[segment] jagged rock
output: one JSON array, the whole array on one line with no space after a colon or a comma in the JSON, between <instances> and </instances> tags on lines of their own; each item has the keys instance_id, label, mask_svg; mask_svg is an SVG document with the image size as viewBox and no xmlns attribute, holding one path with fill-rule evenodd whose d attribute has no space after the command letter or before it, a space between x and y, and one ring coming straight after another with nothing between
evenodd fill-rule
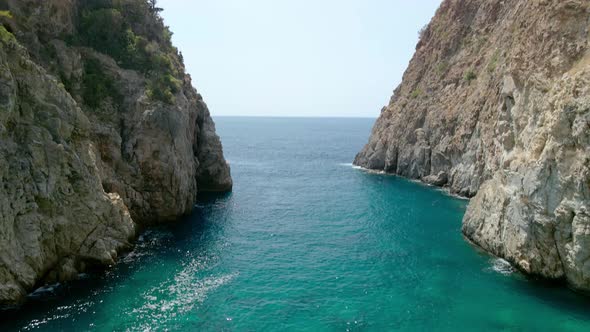
<instances>
[{"instance_id":1,"label":"jagged rock","mask_svg":"<svg viewBox=\"0 0 590 332\"><path fill-rule=\"evenodd\" d=\"M178 55L171 53L169 58L174 74L181 78L173 95L163 102L150 96L148 71L124 69L117 61L95 49L65 42L62 38L76 34L76 21L81 13L78 7L83 2L75 0L51 0L47 1L17 0L7 2L13 18L0 18L3 24L0 28L0 306L16 305L22 301L27 293L44 284L74 279L90 265L113 265L121 251L129 249L139 226L172 220L192 210L198 191L228 191L232 186L229 167L223 157L222 147L206 105L194 89ZM109 88L111 93L91 105L88 101L88 82L96 73L88 73L89 63L96 67L100 76L98 88ZM164 29L155 16L151 29ZM152 41L149 50L158 50L162 42Z\"/></svg>"},{"instance_id":2,"label":"jagged rock","mask_svg":"<svg viewBox=\"0 0 590 332\"><path fill-rule=\"evenodd\" d=\"M425 177L422 178L422 181L428 184L430 184L436 186L444 186L448 181L448 174L442 171L435 175L429 175Z\"/></svg>"},{"instance_id":3,"label":"jagged rock","mask_svg":"<svg viewBox=\"0 0 590 332\"><path fill-rule=\"evenodd\" d=\"M524 272L552 279L566 279L573 288L590 291L590 238L588 210L590 202L590 53L588 21L590 6L589 1L527 0L445 0L424 32L401 85L396 89L389 105L384 108L374 127L369 142L355 159L355 164L422 180L432 184L448 186L451 192L472 198L464 219L463 232L467 238L492 253L508 260Z\"/></svg>"}]
</instances>

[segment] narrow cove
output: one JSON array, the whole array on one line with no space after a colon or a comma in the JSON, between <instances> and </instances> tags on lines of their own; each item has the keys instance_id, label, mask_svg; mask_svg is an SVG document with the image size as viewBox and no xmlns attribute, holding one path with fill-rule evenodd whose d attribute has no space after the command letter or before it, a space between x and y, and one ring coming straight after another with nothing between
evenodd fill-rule
<instances>
[{"instance_id":1,"label":"narrow cove","mask_svg":"<svg viewBox=\"0 0 590 332\"><path fill-rule=\"evenodd\" d=\"M459 330L468 326L482 330L584 330L590 328L590 313L586 310L587 299L565 289L528 281L499 260L476 250L461 237L461 222L467 202L447 195L438 190L396 177L365 172L353 168L348 164L366 141L373 119L309 119L220 117L215 120L234 177L234 192L225 196L201 197L193 214L181 222L148 231L140 237L136 249L107 272L64 287L55 298L30 302L9 321L2 319L0 330L142 331L147 330L281 330L298 331Z\"/></svg>"}]
</instances>

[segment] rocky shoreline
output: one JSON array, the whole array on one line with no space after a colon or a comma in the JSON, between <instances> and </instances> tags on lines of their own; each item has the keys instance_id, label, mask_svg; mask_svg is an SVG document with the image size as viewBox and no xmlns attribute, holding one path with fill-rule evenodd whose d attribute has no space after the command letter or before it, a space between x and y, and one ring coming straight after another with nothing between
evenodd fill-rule
<instances>
[{"instance_id":1,"label":"rocky shoreline","mask_svg":"<svg viewBox=\"0 0 590 332\"><path fill-rule=\"evenodd\" d=\"M182 57L170 40L171 33L160 18L158 9L143 0L106 1L50 0L9 0L0 7L0 193L0 306L13 306L21 304L29 292L43 285L75 279L90 267L112 265L123 253L131 248L139 229L155 224L174 221L193 210L198 193L207 191L220 192L232 190L232 181L229 166L224 159L222 147L206 104L193 87L190 76L186 74Z\"/></svg>"},{"instance_id":2,"label":"rocky shoreline","mask_svg":"<svg viewBox=\"0 0 590 332\"><path fill-rule=\"evenodd\" d=\"M355 159L354 164L449 188L452 193L471 198L463 223L463 234L471 241L495 256L504 258L526 274L554 280L566 280L571 289L590 291L590 113L590 37L586 22L590 16L590 3L583 1L523 1L445 0L432 21L423 31L414 56L399 86L375 124L369 142Z\"/></svg>"}]
</instances>

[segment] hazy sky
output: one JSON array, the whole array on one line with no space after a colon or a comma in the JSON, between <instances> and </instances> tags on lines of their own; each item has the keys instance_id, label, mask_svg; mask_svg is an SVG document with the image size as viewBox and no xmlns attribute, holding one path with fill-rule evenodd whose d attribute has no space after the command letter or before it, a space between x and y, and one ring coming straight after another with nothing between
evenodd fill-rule
<instances>
[{"instance_id":1,"label":"hazy sky","mask_svg":"<svg viewBox=\"0 0 590 332\"><path fill-rule=\"evenodd\" d=\"M394 88L400 83L402 75L414 51L419 31L432 17L441 0L163 0L158 3L164 10L163 17L174 33L173 40L183 54L188 71L193 78L193 84L204 97L213 115L316 116L344 116L377 117L382 106L386 104Z\"/></svg>"}]
</instances>

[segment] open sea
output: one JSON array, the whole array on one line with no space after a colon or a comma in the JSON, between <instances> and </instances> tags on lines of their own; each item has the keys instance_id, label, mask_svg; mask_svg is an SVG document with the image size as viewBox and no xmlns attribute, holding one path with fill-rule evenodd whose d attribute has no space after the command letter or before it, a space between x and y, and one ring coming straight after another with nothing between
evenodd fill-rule
<instances>
[{"instance_id":1,"label":"open sea","mask_svg":"<svg viewBox=\"0 0 590 332\"><path fill-rule=\"evenodd\" d=\"M0 331L464 331L590 331L590 300L563 287L527 280L504 262L479 251L464 240L459 229L467 201L451 197L439 190L393 176L371 173L353 168L351 162L368 138L374 119L331 119L219 117L215 119L234 178L234 192L228 195L200 197L193 214L171 225L150 230L142 234L135 249L107 272L84 276L81 280L47 290L52 296L32 300L19 311L0 314Z\"/></svg>"}]
</instances>

